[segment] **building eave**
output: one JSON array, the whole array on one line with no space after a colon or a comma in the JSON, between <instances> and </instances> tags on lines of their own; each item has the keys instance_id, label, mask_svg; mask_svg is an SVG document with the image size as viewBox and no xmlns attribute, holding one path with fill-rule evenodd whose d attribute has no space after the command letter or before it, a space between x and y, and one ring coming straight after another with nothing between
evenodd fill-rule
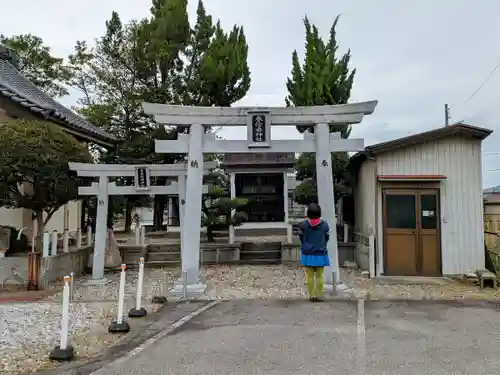
<instances>
[{"instance_id":1,"label":"building eave","mask_svg":"<svg viewBox=\"0 0 500 375\"><path fill-rule=\"evenodd\" d=\"M394 151L414 145L422 144L426 142L452 136L463 136L469 138L483 140L493 133L493 130L488 129L461 123L460 123L436 129L380 143L365 147L365 150L357 153L350 158L348 169L355 174L360 167L368 158L372 158L384 153Z\"/></svg>"},{"instance_id":2,"label":"building eave","mask_svg":"<svg viewBox=\"0 0 500 375\"><path fill-rule=\"evenodd\" d=\"M107 147L111 147L118 143L118 139L112 135L108 133L79 116L53 99L42 91L24 76L12 65L8 61L0 60L0 95L38 115L49 121L55 122L64 127L69 132L76 133L81 137L98 144Z\"/></svg>"}]
</instances>

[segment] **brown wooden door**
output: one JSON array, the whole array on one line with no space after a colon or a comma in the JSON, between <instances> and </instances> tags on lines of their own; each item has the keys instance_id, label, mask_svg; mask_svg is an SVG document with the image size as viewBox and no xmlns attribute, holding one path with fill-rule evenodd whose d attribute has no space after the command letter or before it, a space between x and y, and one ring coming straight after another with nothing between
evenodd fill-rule
<instances>
[{"instance_id":1,"label":"brown wooden door","mask_svg":"<svg viewBox=\"0 0 500 375\"><path fill-rule=\"evenodd\" d=\"M417 194L411 190L384 190L384 202L383 206L384 216L384 274L391 276L411 276L418 275L418 270L417 266L418 260L417 217Z\"/></svg>"},{"instance_id":2,"label":"brown wooden door","mask_svg":"<svg viewBox=\"0 0 500 375\"><path fill-rule=\"evenodd\" d=\"M439 190L431 189L418 191L418 203L419 215L418 220L420 260L419 270L419 274L423 276L441 276L441 259L439 223L440 223L439 206Z\"/></svg>"},{"instance_id":3,"label":"brown wooden door","mask_svg":"<svg viewBox=\"0 0 500 375\"><path fill-rule=\"evenodd\" d=\"M419 190L403 189L383 189L384 255L384 265L385 275L398 276L439 276L441 271L439 237L438 190L432 189Z\"/></svg>"}]
</instances>

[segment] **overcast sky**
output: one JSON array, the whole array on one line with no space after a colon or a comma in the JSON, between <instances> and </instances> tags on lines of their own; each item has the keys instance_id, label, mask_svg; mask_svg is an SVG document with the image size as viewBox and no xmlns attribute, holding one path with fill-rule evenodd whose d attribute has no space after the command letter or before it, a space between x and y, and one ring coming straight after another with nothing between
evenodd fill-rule
<instances>
[{"instance_id":1,"label":"overcast sky","mask_svg":"<svg viewBox=\"0 0 500 375\"><path fill-rule=\"evenodd\" d=\"M467 100L500 61L500 2L496 0L430 0L408 1L386 0L205 0L206 9L227 28L235 24L244 25L249 47L249 62L251 69L252 85L247 97L237 104L246 105L276 106L283 105L286 94L285 82L291 67L291 53L296 48L301 54L304 44L304 30L302 19L306 14L326 37L336 14L342 14L338 29L338 41L342 50L352 49L352 67L358 68L351 101L380 100L376 112L355 127L352 137L364 137L367 145L442 126L444 122L444 104L449 103L453 122L460 121L500 131L500 119L495 110L499 107L500 68L472 99ZM57 56L65 56L71 53L75 40L91 41L103 34L104 24L113 10L117 10L124 21L147 16L150 4L149 0L87 0L83 2L54 0L0 0L0 10L2 17L0 32L7 35L30 32L43 38ZM484 186L500 184L500 170L500 155L485 154L484 159ZM500 132L485 140L484 149L486 153L499 151ZM272 133L275 138L298 137L295 129L281 129ZM245 133L226 129L222 135L234 139L244 137ZM189 6L191 21L195 15L197 0L191 0ZM62 99L66 105L74 104L76 97Z\"/></svg>"}]
</instances>

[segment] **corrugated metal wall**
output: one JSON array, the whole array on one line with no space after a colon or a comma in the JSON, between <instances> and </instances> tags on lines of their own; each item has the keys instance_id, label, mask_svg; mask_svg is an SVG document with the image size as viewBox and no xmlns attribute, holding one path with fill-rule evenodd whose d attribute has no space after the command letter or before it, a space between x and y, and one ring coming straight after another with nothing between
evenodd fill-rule
<instances>
[{"instance_id":1,"label":"corrugated metal wall","mask_svg":"<svg viewBox=\"0 0 500 375\"><path fill-rule=\"evenodd\" d=\"M448 178L441 182L440 190L441 224L441 240L443 275L458 275L484 267L484 244L482 182L481 142L477 140L471 140L457 136L433 141L377 156L377 175L444 175ZM366 161L361 168L356 193L357 200L356 218L359 219L360 229L375 228L375 215L371 215L372 206L374 206L372 188L373 179L365 169L372 169L365 167L371 161ZM383 245L382 240L382 206L378 204L379 229L377 235L378 254L382 254ZM379 202L381 204L381 190L379 185Z\"/></svg>"},{"instance_id":2,"label":"corrugated metal wall","mask_svg":"<svg viewBox=\"0 0 500 375\"><path fill-rule=\"evenodd\" d=\"M357 187L354 192L355 220L355 232L368 236L375 233L375 179L374 168L375 164L373 160L366 160L361 166L359 171ZM369 267L369 262L368 255L363 248L363 244L356 243L356 253L355 260L359 267L367 270Z\"/></svg>"}]
</instances>

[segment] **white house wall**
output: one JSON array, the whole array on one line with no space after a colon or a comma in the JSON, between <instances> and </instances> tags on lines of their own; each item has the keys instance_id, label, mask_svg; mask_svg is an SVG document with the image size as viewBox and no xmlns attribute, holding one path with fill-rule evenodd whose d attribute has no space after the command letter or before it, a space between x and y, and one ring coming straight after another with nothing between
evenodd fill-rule
<instances>
[{"instance_id":1,"label":"white house wall","mask_svg":"<svg viewBox=\"0 0 500 375\"><path fill-rule=\"evenodd\" d=\"M67 204L69 213L69 217L68 228L71 232L76 230L80 227L81 209L82 201L72 201ZM51 232L56 229L59 232L63 232L64 228L64 205L54 214L47 224L45 230Z\"/></svg>"},{"instance_id":2,"label":"white house wall","mask_svg":"<svg viewBox=\"0 0 500 375\"><path fill-rule=\"evenodd\" d=\"M388 152L377 156L377 175L443 175L448 178L440 183L441 237L442 261L442 272L446 275L457 275L483 268L485 264L484 253L483 204L482 183L481 142L456 136L438 140L392 152ZM377 236L380 255L383 249L382 222L382 205L378 204L379 226ZM370 212L371 204L364 203L363 208ZM370 180L367 175L359 187L363 190L362 184ZM379 186L379 202L381 202L381 190ZM366 226L362 218L361 222Z\"/></svg>"},{"instance_id":3,"label":"white house wall","mask_svg":"<svg viewBox=\"0 0 500 375\"><path fill-rule=\"evenodd\" d=\"M7 226L14 227L18 229L22 228L23 222L23 210L21 209L11 209L3 208L4 207L0 208L0 226Z\"/></svg>"},{"instance_id":4,"label":"white house wall","mask_svg":"<svg viewBox=\"0 0 500 375\"><path fill-rule=\"evenodd\" d=\"M13 227L19 230L24 227L27 227L32 230L33 229L32 212L27 209L12 209L0 208L0 226L6 226ZM82 204L81 201L68 202L69 216L69 227L70 232L75 232L80 226L81 208ZM61 207L52 217L47 224L45 230L51 232L56 229L61 235L64 230L64 207ZM32 233L28 231L27 232L23 232L27 237L30 244ZM73 235L76 233L70 233Z\"/></svg>"}]
</instances>

